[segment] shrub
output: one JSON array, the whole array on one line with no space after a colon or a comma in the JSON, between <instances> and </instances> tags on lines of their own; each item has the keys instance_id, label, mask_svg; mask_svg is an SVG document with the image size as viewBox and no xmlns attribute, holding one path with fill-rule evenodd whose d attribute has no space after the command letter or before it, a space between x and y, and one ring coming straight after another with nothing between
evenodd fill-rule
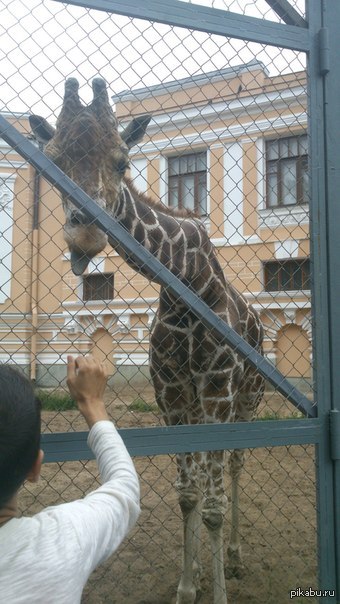
<instances>
[{"instance_id":1,"label":"shrub","mask_svg":"<svg viewBox=\"0 0 340 604\"><path fill-rule=\"evenodd\" d=\"M265 411L262 416L261 414L257 419L264 421L277 420L299 419L304 417L302 413L297 410L298 411L292 411L290 415L286 416L282 415L277 411Z\"/></svg>"},{"instance_id":2,"label":"shrub","mask_svg":"<svg viewBox=\"0 0 340 604\"><path fill-rule=\"evenodd\" d=\"M42 405L42 410L51 411L64 411L68 410L77 409L77 406L75 402L70 396L69 394L56 391L50 391L40 390L36 392L36 394Z\"/></svg>"},{"instance_id":3,"label":"shrub","mask_svg":"<svg viewBox=\"0 0 340 604\"><path fill-rule=\"evenodd\" d=\"M155 404L148 403L142 399L138 398L131 403L128 407L130 411L147 412L159 413L158 412L158 408Z\"/></svg>"}]
</instances>

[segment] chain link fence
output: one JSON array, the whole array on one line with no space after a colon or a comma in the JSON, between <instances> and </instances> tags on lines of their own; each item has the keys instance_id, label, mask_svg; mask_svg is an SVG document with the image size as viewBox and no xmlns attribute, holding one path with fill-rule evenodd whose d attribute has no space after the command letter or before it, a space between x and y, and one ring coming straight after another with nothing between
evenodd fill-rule
<instances>
[{"instance_id":1,"label":"chain link fence","mask_svg":"<svg viewBox=\"0 0 340 604\"><path fill-rule=\"evenodd\" d=\"M123 129L132 116L153 114L144 141L130 151L130 177L140 191L170 207L194 211L204 222L227 280L257 309L264 328L264 355L312 401L312 332L309 248L309 209L306 59L302 53L47 0L0 2L0 33L1 113L19 130L32 139L28 115L38 114L54 125L62 105L66 77L78 78L82 102L89 103L91 80L99 75L106 80L117 119ZM150 378L148 357L151 327L158 305L159 287L129 267L109 245L90 262L84 274L76 276L71 270L70 255L63 238L64 214L59 194L5 143L0 141L0 214L1 226L0 261L0 361L18 366L34 381L43 402L43 433L85 431L86 424L67 395L65 363L67 354L91 354L108 363L110 377L106 397L108 412L119 428L156 426L164 424ZM314 447L302 445L247 450L240 502L241 532L246 573L242 579L231 578L227 583L230 602L287 603L290 590L317 586ZM176 460L172 455L135 458L142 488L142 513L137 527L113 557L92 575L83 597L84 602L168 604L174 600L181 569L182 521L175 488ZM45 506L81 497L99 483L94 461L46 463L40 483L24 487L20 502L24 513L31 514ZM255 418L263 420L299 418L301 414L268 383ZM269 2L213 1L205 5L273 21L281 21ZM207 538L203 531L202 551L204 566L202 604L212 602L211 563ZM297 0L289 5L304 18L304 2ZM225 540L228 544L229 520L227 516Z\"/></svg>"}]
</instances>

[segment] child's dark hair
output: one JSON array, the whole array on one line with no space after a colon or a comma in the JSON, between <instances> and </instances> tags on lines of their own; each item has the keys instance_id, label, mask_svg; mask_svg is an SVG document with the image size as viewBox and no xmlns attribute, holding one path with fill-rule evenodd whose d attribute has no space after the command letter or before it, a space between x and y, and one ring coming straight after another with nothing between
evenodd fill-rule
<instances>
[{"instance_id":1,"label":"child's dark hair","mask_svg":"<svg viewBox=\"0 0 340 604\"><path fill-rule=\"evenodd\" d=\"M0 508L6 504L21 486L32 468L38 456L40 445L41 421L40 414L40 404L28 379L19 371L7 365L0 364Z\"/></svg>"}]
</instances>

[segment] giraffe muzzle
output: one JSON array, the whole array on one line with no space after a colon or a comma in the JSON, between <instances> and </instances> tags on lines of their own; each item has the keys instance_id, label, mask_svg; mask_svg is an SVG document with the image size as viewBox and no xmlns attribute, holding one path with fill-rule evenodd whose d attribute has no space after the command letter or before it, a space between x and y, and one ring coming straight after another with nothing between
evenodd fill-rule
<instances>
[{"instance_id":1,"label":"giraffe muzzle","mask_svg":"<svg viewBox=\"0 0 340 604\"><path fill-rule=\"evenodd\" d=\"M90 220L81 212L79 211L72 211L69 222L71 226L87 225L90 224Z\"/></svg>"},{"instance_id":2,"label":"giraffe muzzle","mask_svg":"<svg viewBox=\"0 0 340 604\"><path fill-rule=\"evenodd\" d=\"M79 276L83 274L92 258L85 253L77 252L79 251L72 250L70 256L72 272L77 276Z\"/></svg>"}]
</instances>

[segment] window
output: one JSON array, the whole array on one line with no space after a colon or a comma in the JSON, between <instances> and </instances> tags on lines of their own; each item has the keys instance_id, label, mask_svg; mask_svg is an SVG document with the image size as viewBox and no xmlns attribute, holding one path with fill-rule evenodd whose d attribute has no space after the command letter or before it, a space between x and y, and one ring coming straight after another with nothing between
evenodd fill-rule
<instances>
[{"instance_id":1,"label":"window","mask_svg":"<svg viewBox=\"0 0 340 604\"><path fill-rule=\"evenodd\" d=\"M83 301L100 300L112 300L114 296L114 273L101 273L99 274L90 274L83 277Z\"/></svg>"},{"instance_id":2,"label":"window","mask_svg":"<svg viewBox=\"0 0 340 604\"><path fill-rule=\"evenodd\" d=\"M308 257L303 259L292 259L276 261L271 261L265 262L263 266L264 270L264 289L269 292L276 291L305 290L310 290L310 261Z\"/></svg>"},{"instance_id":3,"label":"window","mask_svg":"<svg viewBox=\"0 0 340 604\"><path fill-rule=\"evenodd\" d=\"M308 203L308 151L307 134L303 135L278 139L266 142L266 163L267 207L282 207Z\"/></svg>"},{"instance_id":4,"label":"window","mask_svg":"<svg viewBox=\"0 0 340 604\"><path fill-rule=\"evenodd\" d=\"M169 184L169 206L181 209L185 208L203 216L207 216L207 157L206 152L200 152L169 158L168 162Z\"/></svg>"}]
</instances>

